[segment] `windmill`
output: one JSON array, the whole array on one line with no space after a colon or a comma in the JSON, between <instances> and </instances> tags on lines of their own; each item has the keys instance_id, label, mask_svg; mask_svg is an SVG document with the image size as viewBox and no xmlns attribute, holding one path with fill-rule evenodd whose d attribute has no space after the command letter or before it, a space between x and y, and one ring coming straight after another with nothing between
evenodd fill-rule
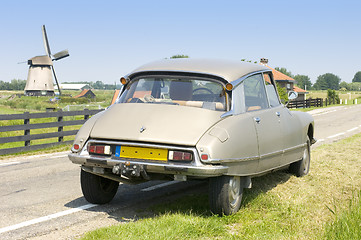
<instances>
[{"instance_id":1,"label":"windmill","mask_svg":"<svg viewBox=\"0 0 361 240\"><path fill-rule=\"evenodd\" d=\"M54 95L53 76L58 87L59 94L61 95L60 87L54 70L53 61L57 61L61 59L69 56L68 50L64 50L52 55L51 52L46 32L45 25L43 25L42 28L43 39L46 55L36 56L28 60L29 69L28 76L25 88L25 95L32 96L50 95Z\"/></svg>"}]
</instances>

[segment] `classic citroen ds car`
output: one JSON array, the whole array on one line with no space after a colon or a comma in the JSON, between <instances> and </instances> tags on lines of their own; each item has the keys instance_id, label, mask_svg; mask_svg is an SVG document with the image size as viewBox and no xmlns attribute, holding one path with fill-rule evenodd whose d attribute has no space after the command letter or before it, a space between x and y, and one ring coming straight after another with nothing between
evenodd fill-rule
<instances>
[{"instance_id":1,"label":"classic citroen ds car","mask_svg":"<svg viewBox=\"0 0 361 240\"><path fill-rule=\"evenodd\" d=\"M271 70L263 65L231 61L184 59L169 59L146 64L120 79L123 86L117 101L107 109L95 115L84 124L77 134L69 156L72 162L81 165L81 187L86 200L92 203L103 204L112 200L117 191L119 183L138 183L155 179L163 179L183 181L190 179L209 179L209 201L212 212L227 215L237 212L240 207L244 187L250 189L252 178L281 168L288 168L290 172L298 176L306 175L309 171L310 163L310 145L314 143L314 122L312 117L306 113L288 110L280 101ZM291 92L288 98L292 99L295 94Z\"/></svg>"}]
</instances>

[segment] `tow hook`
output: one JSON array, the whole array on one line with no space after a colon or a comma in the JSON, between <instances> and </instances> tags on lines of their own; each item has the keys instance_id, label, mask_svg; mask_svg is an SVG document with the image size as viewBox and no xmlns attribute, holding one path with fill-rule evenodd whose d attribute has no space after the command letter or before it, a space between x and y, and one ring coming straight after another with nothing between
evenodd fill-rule
<instances>
[{"instance_id":1,"label":"tow hook","mask_svg":"<svg viewBox=\"0 0 361 240\"><path fill-rule=\"evenodd\" d=\"M139 177L143 177L144 179L149 180L150 179L143 166L138 164L131 164L128 162L124 163L122 163L113 167L112 171L113 173L118 175L122 175L129 178Z\"/></svg>"}]
</instances>

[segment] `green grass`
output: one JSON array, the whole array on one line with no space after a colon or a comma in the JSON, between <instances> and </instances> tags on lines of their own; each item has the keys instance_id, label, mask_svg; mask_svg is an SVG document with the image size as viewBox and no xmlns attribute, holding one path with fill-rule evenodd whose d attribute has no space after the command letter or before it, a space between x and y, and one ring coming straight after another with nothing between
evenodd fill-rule
<instances>
[{"instance_id":1,"label":"green grass","mask_svg":"<svg viewBox=\"0 0 361 240\"><path fill-rule=\"evenodd\" d=\"M15 94L23 94L23 92L5 91L0 91L0 108L9 109L16 109L23 112L27 111L29 112L40 111L44 111L48 108L62 109L68 105L84 105L86 108L86 105L92 105L97 106L99 105L103 108L108 107L112 99L115 90L92 90L96 96L96 99L80 98L72 98L80 93L80 91L63 91L59 101L51 101L51 99L54 99L54 96L42 96L36 97L22 96L20 97ZM0 112L0 114L8 114L7 112L3 113Z\"/></svg>"},{"instance_id":2,"label":"green grass","mask_svg":"<svg viewBox=\"0 0 361 240\"><path fill-rule=\"evenodd\" d=\"M337 213L337 206L334 207L335 210L329 209L334 213L336 218L335 221L328 223L326 227L325 239L361 239L361 190L357 197L353 198L349 203L349 209L345 210L340 213Z\"/></svg>"},{"instance_id":3,"label":"green grass","mask_svg":"<svg viewBox=\"0 0 361 240\"><path fill-rule=\"evenodd\" d=\"M108 228L102 228L86 234L83 239L326 239L361 239L360 230L361 218L359 197L355 200L354 193L360 191L361 181L361 135L356 135L352 137L330 145L324 145L312 151L311 172L307 176L299 178L282 171L259 177L253 179L253 188L245 190L243 203L239 212L231 216L213 216L208 209L208 196L204 193L192 193L178 199L169 201L165 199L163 204L154 206L149 209L153 214L132 222L124 223Z\"/></svg>"}]
</instances>

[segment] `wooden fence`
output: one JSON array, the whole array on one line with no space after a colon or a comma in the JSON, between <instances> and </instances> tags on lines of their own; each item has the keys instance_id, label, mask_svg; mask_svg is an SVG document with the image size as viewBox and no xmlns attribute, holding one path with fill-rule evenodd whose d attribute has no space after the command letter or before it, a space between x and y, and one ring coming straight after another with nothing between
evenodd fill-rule
<instances>
[{"instance_id":1,"label":"wooden fence","mask_svg":"<svg viewBox=\"0 0 361 240\"><path fill-rule=\"evenodd\" d=\"M0 132L20 131L24 131L22 135L4 137L0 137L0 146L5 143L24 142L23 146L19 147L6 148L0 149L0 155L9 154L32 150L36 150L53 146L63 144L70 144L74 140L64 141L64 136L69 136L76 135L79 129L63 131L65 126L83 125L89 117L103 110L90 110L86 109L81 111L61 111L55 112L33 113L26 112L22 114L12 114L0 115L0 122L8 120L23 120L23 124L0 126ZM47 143L43 144L31 145L31 140L48 139L50 138L57 138L56 142ZM45 129L47 128L57 128L57 131L38 134L31 134L31 130L40 129ZM31 123L30 119L39 119L42 118L53 118L55 121L40 123ZM76 120L69 120L67 121L63 118L70 116L82 116L82 119Z\"/></svg>"},{"instance_id":2,"label":"wooden fence","mask_svg":"<svg viewBox=\"0 0 361 240\"><path fill-rule=\"evenodd\" d=\"M295 101L291 101L287 106L289 108L301 108L318 107L323 107L324 101L322 98L317 98L315 99L311 99ZM327 102L327 99L326 100Z\"/></svg>"}]
</instances>

